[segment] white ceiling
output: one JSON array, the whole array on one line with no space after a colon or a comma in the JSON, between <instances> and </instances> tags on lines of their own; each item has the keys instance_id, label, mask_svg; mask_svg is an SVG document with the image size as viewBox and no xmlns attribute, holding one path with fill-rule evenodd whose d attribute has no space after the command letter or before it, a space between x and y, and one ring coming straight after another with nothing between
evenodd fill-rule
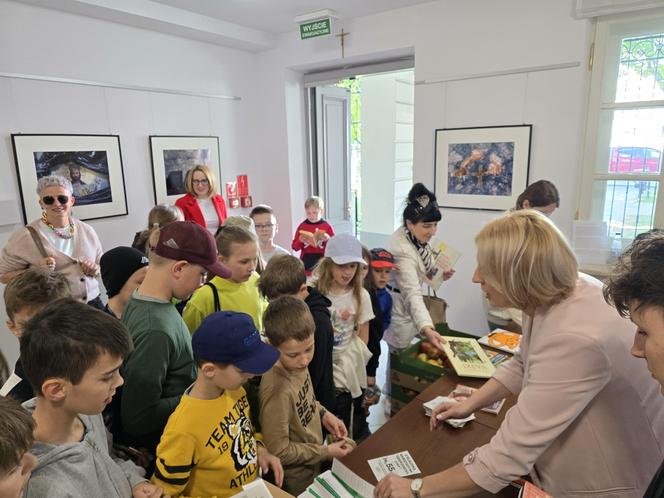
<instances>
[{"instance_id":1,"label":"white ceiling","mask_svg":"<svg viewBox=\"0 0 664 498\"><path fill-rule=\"evenodd\" d=\"M340 18L351 18L363 16L428 2L433 0L152 0L156 2L247 27L276 34L297 30L297 26L293 20L296 16L313 12L324 9L331 9L336 11Z\"/></svg>"},{"instance_id":2,"label":"white ceiling","mask_svg":"<svg viewBox=\"0 0 664 498\"><path fill-rule=\"evenodd\" d=\"M298 27L294 21L294 17L325 9L335 10L340 19L349 19L428 2L432 0L196 0L15 0L15 1L84 16L91 17L229 47L237 48L256 52L272 48L277 42L277 34L296 31Z\"/></svg>"}]
</instances>

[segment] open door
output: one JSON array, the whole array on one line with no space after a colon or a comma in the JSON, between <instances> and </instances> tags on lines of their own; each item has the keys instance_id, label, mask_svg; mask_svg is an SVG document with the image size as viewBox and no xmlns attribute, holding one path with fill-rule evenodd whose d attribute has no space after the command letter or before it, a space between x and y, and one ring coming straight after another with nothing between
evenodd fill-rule
<instances>
[{"instance_id":1,"label":"open door","mask_svg":"<svg viewBox=\"0 0 664 498\"><path fill-rule=\"evenodd\" d=\"M355 225L352 214L350 159L351 155L350 144L350 127L351 123L350 102L350 93L348 89L334 86L318 86L316 90L316 131L318 192L325 202L325 211L324 216L333 227L336 233L350 233L355 235Z\"/></svg>"}]
</instances>

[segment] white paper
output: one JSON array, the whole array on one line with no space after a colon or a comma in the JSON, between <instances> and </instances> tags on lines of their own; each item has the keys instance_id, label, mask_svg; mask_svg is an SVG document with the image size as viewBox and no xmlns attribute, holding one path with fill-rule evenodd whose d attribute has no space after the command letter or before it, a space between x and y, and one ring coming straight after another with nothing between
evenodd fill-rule
<instances>
[{"instance_id":1,"label":"white paper","mask_svg":"<svg viewBox=\"0 0 664 498\"><path fill-rule=\"evenodd\" d=\"M252 482L243 486L244 491L246 498L273 498L267 487L262 479L257 479Z\"/></svg>"},{"instance_id":2,"label":"white paper","mask_svg":"<svg viewBox=\"0 0 664 498\"><path fill-rule=\"evenodd\" d=\"M374 492L374 487L369 483L356 474L346 466L336 459L334 458L331 471L334 475L340 479L357 493L364 498L373 498Z\"/></svg>"},{"instance_id":3,"label":"white paper","mask_svg":"<svg viewBox=\"0 0 664 498\"><path fill-rule=\"evenodd\" d=\"M420 470L411 456L408 451L403 451L398 453L369 460L368 463L376 478L379 481L388 474L392 473L402 477L419 474Z\"/></svg>"},{"instance_id":4,"label":"white paper","mask_svg":"<svg viewBox=\"0 0 664 498\"><path fill-rule=\"evenodd\" d=\"M333 490L331 491L326 488L326 491L336 498L353 498L352 494L349 492L333 474L329 469L315 478L315 482L316 481L321 484L325 483Z\"/></svg>"},{"instance_id":5,"label":"white paper","mask_svg":"<svg viewBox=\"0 0 664 498\"><path fill-rule=\"evenodd\" d=\"M233 496L232 498L273 498L269 490L262 479L259 478L243 486L243 490Z\"/></svg>"},{"instance_id":6,"label":"white paper","mask_svg":"<svg viewBox=\"0 0 664 498\"><path fill-rule=\"evenodd\" d=\"M423 404L424 409L427 416L431 416L432 411L439 405L443 403L455 404L459 402L456 399L444 396L437 396L437 397ZM455 428L459 428L463 427L466 423L470 421L475 420L475 416L471 413L468 417L460 419L446 419L445 422Z\"/></svg>"}]
</instances>

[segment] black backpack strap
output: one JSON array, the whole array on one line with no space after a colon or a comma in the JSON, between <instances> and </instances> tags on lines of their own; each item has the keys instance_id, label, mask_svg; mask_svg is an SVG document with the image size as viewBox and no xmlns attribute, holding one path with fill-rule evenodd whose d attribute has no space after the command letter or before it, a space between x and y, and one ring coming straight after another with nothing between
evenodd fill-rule
<instances>
[{"instance_id":1,"label":"black backpack strap","mask_svg":"<svg viewBox=\"0 0 664 498\"><path fill-rule=\"evenodd\" d=\"M218 291L215 285L211 282L207 282L205 285L209 286L212 290L213 297L214 301L214 308L215 312L217 312L221 310L220 301Z\"/></svg>"}]
</instances>

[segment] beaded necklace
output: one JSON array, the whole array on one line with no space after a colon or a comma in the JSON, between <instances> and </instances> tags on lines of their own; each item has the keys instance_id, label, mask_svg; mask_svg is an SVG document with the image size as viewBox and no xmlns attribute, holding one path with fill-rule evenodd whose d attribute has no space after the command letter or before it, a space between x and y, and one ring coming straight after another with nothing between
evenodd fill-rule
<instances>
[{"instance_id":1,"label":"beaded necklace","mask_svg":"<svg viewBox=\"0 0 664 498\"><path fill-rule=\"evenodd\" d=\"M41 220L46 226L52 230L57 237L64 239L70 239L74 237L75 226L71 220L71 218L68 226L64 228L58 228L48 221L46 214L46 212L42 212Z\"/></svg>"}]
</instances>

